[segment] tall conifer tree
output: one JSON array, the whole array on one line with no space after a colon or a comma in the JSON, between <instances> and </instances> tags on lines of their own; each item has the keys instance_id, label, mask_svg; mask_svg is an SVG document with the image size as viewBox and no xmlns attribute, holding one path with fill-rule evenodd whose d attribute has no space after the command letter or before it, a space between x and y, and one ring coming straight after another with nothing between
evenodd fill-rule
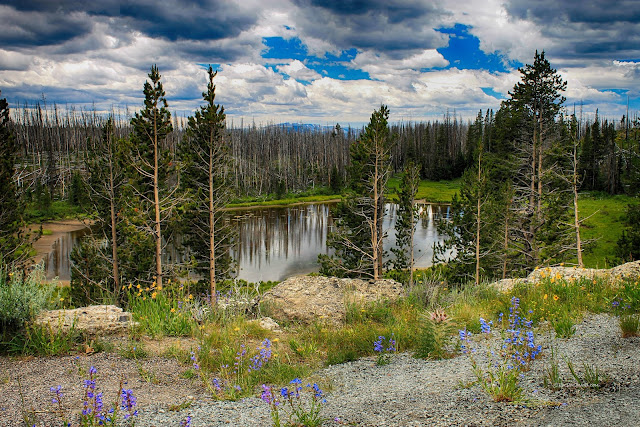
<instances>
[{"instance_id":1,"label":"tall conifer tree","mask_svg":"<svg viewBox=\"0 0 640 427\"><path fill-rule=\"evenodd\" d=\"M216 278L228 276L232 269L232 261L230 255L230 247L233 242L232 228L225 221L222 210L229 200L232 193L228 177L230 162L227 148L224 143L225 116L224 107L215 103L215 88L214 79L217 73L209 65L207 90L201 94L206 104L196 111L194 116L188 119L187 134L180 147L184 170L183 184L189 193L191 205L187 211L186 219L189 225L186 230L187 244L195 254L198 270L208 279L212 305L216 300Z\"/></svg>"},{"instance_id":2,"label":"tall conifer tree","mask_svg":"<svg viewBox=\"0 0 640 427\"><path fill-rule=\"evenodd\" d=\"M163 244L162 230L164 221L168 218L172 201L165 192L161 197L161 191L165 190L169 171L169 154L163 143L168 133L172 131L171 117L157 66L153 65L148 76L150 81L146 81L144 85L144 108L131 119L133 130L132 138L135 152L135 167L140 175L137 185L138 193L146 209L151 213L147 227L153 236L155 243L155 273L158 286L162 286L163 276L162 260Z\"/></svg>"},{"instance_id":3,"label":"tall conifer tree","mask_svg":"<svg viewBox=\"0 0 640 427\"><path fill-rule=\"evenodd\" d=\"M336 228L328 238L328 246L334 249L335 256L320 255L319 260L324 274L343 276L365 276L377 279L382 276L384 249L383 244L385 233L382 226L385 209L385 196L387 183L391 173L390 155L392 140L388 123L389 109L384 105L378 110L374 111L368 124L358 140L350 147L351 163L349 168L350 190L346 200L338 204L334 214Z\"/></svg>"}]
</instances>

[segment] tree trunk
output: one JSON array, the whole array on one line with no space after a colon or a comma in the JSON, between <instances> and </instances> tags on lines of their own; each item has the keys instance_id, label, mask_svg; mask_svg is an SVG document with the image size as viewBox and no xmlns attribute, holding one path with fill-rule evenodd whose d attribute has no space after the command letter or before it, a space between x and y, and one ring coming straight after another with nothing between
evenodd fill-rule
<instances>
[{"instance_id":1,"label":"tree trunk","mask_svg":"<svg viewBox=\"0 0 640 427\"><path fill-rule=\"evenodd\" d=\"M213 132L211 130L209 150L209 222L210 266L209 272L210 277L211 305L213 306L217 305L216 283L215 274L215 231L214 204L213 200L214 196L213 155Z\"/></svg>"},{"instance_id":2,"label":"tree trunk","mask_svg":"<svg viewBox=\"0 0 640 427\"><path fill-rule=\"evenodd\" d=\"M107 134L109 151L109 195L110 203L111 225L112 255L113 266L112 268L114 280L114 293L120 293L119 267L117 248L116 218L115 199L113 164L114 149L113 144L112 135Z\"/></svg>"},{"instance_id":3,"label":"tree trunk","mask_svg":"<svg viewBox=\"0 0 640 427\"><path fill-rule=\"evenodd\" d=\"M153 124L154 128L153 140L154 158L154 169L153 184L154 198L155 220L155 233L156 245L155 249L156 267L156 282L158 287L162 287L162 248L161 225L159 191L159 173L158 156L159 154L157 126L157 119L155 109L154 111L154 120Z\"/></svg>"}]
</instances>

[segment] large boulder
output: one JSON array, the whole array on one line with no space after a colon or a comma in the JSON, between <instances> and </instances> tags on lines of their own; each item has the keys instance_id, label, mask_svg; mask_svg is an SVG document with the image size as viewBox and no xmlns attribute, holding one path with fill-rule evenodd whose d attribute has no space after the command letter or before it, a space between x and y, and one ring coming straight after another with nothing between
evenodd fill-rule
<instances>
[{"instance_id":1,"label":"large boulder","mask_svg":"<svg viewBox=\"0 0 640 427\"><path fill-rule=\"evenodd\" d=\"M98 305L71 309L53 310L40 312L33 323L41 325L48 325L55 330L61 329L68 331L73 327L77 330L82 331L91 335L97 335L126 332L133 323L131 313L125 312L120 308L114 305Z\"/></svg>"},{"instance_id":2,"label":"large boulder","mask_svg":"<svg viewBox=\"0 0 640 427\"><path fill-rule=\"evenodd\" d=\"M380 280L341 279L333 277L311 276L294 276L282 282L263 295L262 304L267 306L270 316L278 320L293 321L308 324L318 320L339 323L344 320L348 303L363 305L377 300L384 299L394 300L403 295L404 290L401 284L393 280L386 279Z\"/></svg>"},{"instance_id":3,"label":"large boulder","mask_svg":"<svg viewBox=\"0 0 640 427\"><path fill-rule=\"evenodd\" d=\"M635 280L640 280L640 261L634 261L617 266L610 269L592 269L573 267L558 266L554 267L538 268L531 273L526 278L516 279L504 279L491 284L500 291L505 292L510 291L517 284L534 284L548 278L554 278L557 280L577 280L585 278L589 279L600 278L607 280L617 281L622 279Z\"/></svg>"}]
</instances>

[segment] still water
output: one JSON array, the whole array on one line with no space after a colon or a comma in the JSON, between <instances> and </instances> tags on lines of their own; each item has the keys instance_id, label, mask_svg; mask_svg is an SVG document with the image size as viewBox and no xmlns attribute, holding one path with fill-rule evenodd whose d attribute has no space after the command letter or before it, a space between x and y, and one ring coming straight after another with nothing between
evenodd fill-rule
<instances>
[{"instance_id":1,"label":"still water","mask_svg":"<svg viewBox=\"0 0 640 427\"><path fill-rule=\"evenodd\" d=\"M321 253L329 253L326 246L327 232L333 228L333 219L331 215L331 203L317 203L284 207L254 208L229 211L230 219L238 229L238 242L232 253L238 264L238 278L252 282L272 280L278 281L297 274L303 274L318 271L317 256ZM415 237L415 249L416 267L423 268L431 265L433 244L442 240L436 229L435 220L440 217L448 215L450 208L446 205L420 204L420 220L417 226ZM61 280L70 280L69 255L71 250L83 233L79 232L72 232L60 238L45 261L48 279L58 276ZM383 229L389 237L385 240L385 250L388 251L395 243L395 234L394 230L397 206L389 203L386 207Z\"/></svg>"}]
</instances>

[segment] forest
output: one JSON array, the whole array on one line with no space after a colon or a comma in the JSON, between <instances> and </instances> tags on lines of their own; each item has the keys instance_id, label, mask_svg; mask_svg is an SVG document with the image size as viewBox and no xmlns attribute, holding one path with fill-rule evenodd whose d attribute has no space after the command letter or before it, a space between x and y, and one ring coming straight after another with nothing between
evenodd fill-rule
<instances>
[{"instance_id":1,"label":"forest","mask_svg":"<svg viewBox=\"0 0 640 427\"><path fill-rule=\"evenodd\" d=\"M640 190L640 117L627 114L618 120L598 116L590 120L563 103L566 83L541 53L536 53L533 64L520 68L521 78L497 111L479 111L475 120L465 121L454 112L445 112L439 121L389 123L389 109L383 105L372 113L370 122L363 128L336 126L300 126L228 122L223 106L215 102L215 73L210 66L201 106L190 118L172 115L158 67L152 66L143 90L145 102L139 111L96 112L40 103L10 107L5 100L0 100L0 257L4 266L23 265L30 255L30 243L35 237L24 232L35 207L42 212L61 202L93 220L92 233L73 251L72 295L77 304L100 300L120 301L125 295L123 284L138 281L156 286L180 276L184 266L161 261L168 243L185 252L192 268L201 274L201 291L215 297L219 281L234 277L234 261L228 252L236 236L222 214L233 202L309 194L334 195L341 199L333 213L337 225L327 240L334 254L320 256L321 273L343 277L395 277L411 286L414 279L412 232L418 219L416 193L420 182L462 178L462 187L451 203L451 219L438 225L448 237L437 247L434 259L450 278L476 281L524 275L541 265L556 265L574 259L582 266L582 254L590 242L581 238L582 217L578 209L578 200L585 191L636 196ZM384 262L386 250L382 218L390 195L388 184L392 176L400 180L398 240L391 262ZM628 207L628 226L619 243L619 258L626 261L640 258L638 205Z\"/></svg>"}]
</instances>

